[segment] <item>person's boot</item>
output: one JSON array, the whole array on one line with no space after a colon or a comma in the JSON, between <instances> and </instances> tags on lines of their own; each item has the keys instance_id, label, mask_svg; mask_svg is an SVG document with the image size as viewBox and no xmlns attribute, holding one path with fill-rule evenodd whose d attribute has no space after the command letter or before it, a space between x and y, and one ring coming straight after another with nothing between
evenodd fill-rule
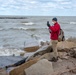
<instances>
[{"instance_id":1,"label":"person's boot","mask_svg":"<svg viewBox=\"0 0 76 75\"><path fill-rule=\"evenodd\" d=\"M53 62L57 62L58 61L58 57L56 58L54 57L49 61Z\"/></svg>"}]
</instances>

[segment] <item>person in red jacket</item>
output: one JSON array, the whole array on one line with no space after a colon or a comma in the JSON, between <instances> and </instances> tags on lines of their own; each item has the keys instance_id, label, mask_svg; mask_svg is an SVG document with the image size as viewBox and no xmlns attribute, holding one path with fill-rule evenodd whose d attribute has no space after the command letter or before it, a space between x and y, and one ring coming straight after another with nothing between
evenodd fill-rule
<instances>
[{"instance_id":1,"label":"person in red jacket","mask_svg":"<svg viewBox=\"0 0 76 75\"><path fill-rule=\"evenodd\" d=\"M58 56L57 47L58 39L60 31L60 26L57 21L57 18L53 18L52 20L53 26L50 26L50 25L48 20L47 25L49 28L50 33L50 37L52 44L52 45L54 56L51 61L57 61L58 60Z\"/></svg>"}]
</instances>

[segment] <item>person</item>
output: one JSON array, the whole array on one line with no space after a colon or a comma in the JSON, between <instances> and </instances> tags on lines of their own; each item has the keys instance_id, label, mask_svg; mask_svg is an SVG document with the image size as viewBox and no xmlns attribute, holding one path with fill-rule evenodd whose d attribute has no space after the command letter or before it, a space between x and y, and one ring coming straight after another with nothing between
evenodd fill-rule
<instances>
[{"instance_id":1,"label":"person","mask_svg":"<svg viewBox=\"0 0 76 75\"><path fill-rule=\"evenodd\" d=\"M60 26L57 21L57 18L53 18L52 20L53 26L50 25L48 20L47 25L49 27L50 37L52 43L53 53L54 57L53 55L53 58L50 60L55 62L59 59L58 58L57 46L59 34L61 28L60 27Z\"/></svg>"}]
</instances>

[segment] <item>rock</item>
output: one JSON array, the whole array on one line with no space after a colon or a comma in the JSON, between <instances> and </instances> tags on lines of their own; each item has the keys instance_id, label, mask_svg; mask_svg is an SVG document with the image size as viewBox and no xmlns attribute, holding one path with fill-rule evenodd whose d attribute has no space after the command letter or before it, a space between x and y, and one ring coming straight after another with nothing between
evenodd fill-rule
<instances>
[{"instance_id":1,"label":"rock","mask_svg":"<svg viewBox=\"0 0 76 75\"><path fill-rule=\"evenodd\" d=\"M76 58L76 49L71 49L68 53L69 56Z\"/></svg>"},{"instance_id":2,"label":"rock","mask_svg":"<svg viewBox=\"0 0 76 75\"><path fill-rule=\"evenodd\" d=\"M31 54L30 52L28 59L26 61L30 60L37 56L41 55L41 56L45 54L46 53L48 53L52 51L52 47L50 46L43 46L43 47L39 49L35 52ZM27 56L26 54L25 57Z\"/></svg>"},{"instance_id":3,"label":"rock","mask_svg":"<svg viewBox=\"0 0 76 75\"><path fill-rule=\"evenodd\" d=\"M20 55L20 56L24 56L25 52L21 52Z\"/></svg>"},{"instance_id":4,"label":"rock","mask_svg":"<svg viewBox=\"0 0 76 75\"><path fill-rule=\"evenodd\" d=\"M54 57L53 54L54 53L46 53L40 57L39 60L44 59L50 60Z\"/></svg>"},{"instance_id":5,"label":"rock","mask_svg":"<svg viewBox=\"0 0 76 75\"><path fill-rule=\"evenodd\" d=\"M8 75L6 71L4 69L0 69L0 75Z\"/></svg>"},{"instance_id":6,"label":"rock","mask_svg":"<svg viewBox=\"0 0 76 75\"><path fill-rule=\"evenodd\" d=\"M58 52L58 56L61 58L65 58L67 55L67 53L65 52Z\"/></svg>"},{"instance_id":7,"label":"rock","mask_svg":"<svg viewBox=\"0 0 76 75\"><path fill-rule=\"evenodd\" d=\"M24 51L29 52L34 52L38 50L39 48L39 46L32 46L34 47L30 47L24 48Z\"/></svg>"},{"instance_id":8,"label":"rock","mask_svg":"<svg viewBox=\"0 0 76 75\"><path fill-rule=\"evenodd\" d=\"M57 47L58 50L70 49L76 47L76 44L73 42L64 41L62 42L58 42Z\"/></svg>"},{"instance_id":9,"label":"rock","mask_svg":"<svg viewBox=\"0 0 76 75\"><path fill-rule=\"evenodd\" d=\"M37 63L26 69L25 70L26 75L49 75L50 74L51 75L53 72L53 68L52 63L45 59L38 61Z\"/></svg>"},{"instance_id":10,"label":"rock","mask_svg":"<svg viewBox=\"0 0 76 75\"><path fill-rule=\"evenodd\" d=\"M76 74L76 69L75 69L71 71L73 72L72 73Z\"/></svg>"},{"instance_id":11,"label":"rock","mask_svg":"<svg viewBox=\"0 0 76 75\"><path fill-rule=\"evenodd\" d=\"M76 38L71 37L67 39L67 41L76 43Z\"/></svg>"},{"instance_id":12,"label":"rock","mask_svg":"<svg viewBox=\"0 0 76 75\"><path fill-rule=\"evenodd\" d=\"M35 60L31 60L17 67L10 71L9 75L25 75L25 74L24 70L28 68L32 65L36 63L38 60L39 59L33 59Z\"/></svg>"},{"instance_id":13,"label":"rock","mask_svg":"<svg viewBox=\"0 0 76 75\"><path fill-rule=\"evenodd\" d=\"M41 41L40 44L41 48L43 46L50 45L50 42L48 41L45 42Z\"/></svg>"}]
</instances>

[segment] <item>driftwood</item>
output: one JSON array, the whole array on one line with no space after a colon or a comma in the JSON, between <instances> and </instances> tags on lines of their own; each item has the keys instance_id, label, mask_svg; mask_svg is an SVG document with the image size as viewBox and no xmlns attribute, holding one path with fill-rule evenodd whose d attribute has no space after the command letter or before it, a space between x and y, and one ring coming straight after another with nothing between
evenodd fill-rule
<instances>
[{"instance_id":1,"label":"driftwood","mask_svg":"<svg viewBox=\"0 0 76 75\"><path fill-rule=\"evenodd\" d=\"M29 52L34 52L38 50L39 48L39 46L32 46L34 47L30 47L24 48L24 51Z\"/></svg>"}]
</instances>

